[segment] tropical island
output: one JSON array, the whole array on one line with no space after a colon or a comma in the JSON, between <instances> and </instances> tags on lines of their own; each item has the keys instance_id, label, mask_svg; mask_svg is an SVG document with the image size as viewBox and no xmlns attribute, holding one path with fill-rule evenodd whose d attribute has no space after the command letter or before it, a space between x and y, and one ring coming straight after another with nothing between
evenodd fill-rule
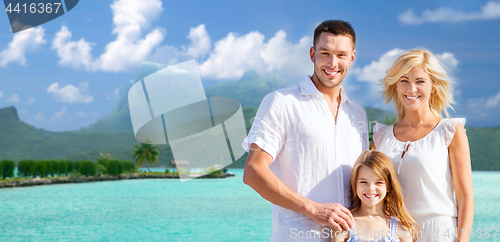
<instances>
[{"instance_id":1,"label":"tropical island","mask_svg":"<svg viewBox=\"0 0 500 242\"><path fill-rule=\"evenodd\" d=\"M117 180L130 179L153 179L157 178L168 179L193 176L201 178L225 178L235 175L227 172L227 169L217 169L212 166L203 171L203 176L195 175L188 169L179 169L174 172L167 168L164 172L151 172L150 167L154 165L158 160L159 153L155 145L141 143L141 145L136 145L133 154L134 162L114 159L109 153L105 155L101 153L96 158L96 162L89 160L69 161L71 160L35 160L29 159L16 162L9 160L4 160L0 161L0 188L6 188L69 183L76 183ZM149 172L137 170L144 164Z\"/></svg>"}]
</instances>

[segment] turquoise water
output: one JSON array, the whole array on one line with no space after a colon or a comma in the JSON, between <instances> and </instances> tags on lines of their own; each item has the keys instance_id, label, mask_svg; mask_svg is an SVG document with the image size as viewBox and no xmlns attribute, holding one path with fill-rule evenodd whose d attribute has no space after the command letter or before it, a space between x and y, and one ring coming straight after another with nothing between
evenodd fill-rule
<instances>
[{"instance_id":1,"label":"turquoise water","mask_svg":"<svg viewBox=\"0 0 500 242\"><path fill-rule=\"evenodd\" d=\"M182 183L176 179L159 179L114 181L91 183L54 185L9 189L0 189L0 241L180 241L269 241L271 224L271 204L242 182L242 170L229 170L237 176L225 179L197 179ZM490 229L491 237L494 232L490 228L500 228L500 194L500 172L473 172L476 213L473 228ZM495 239L475 239L471 241L500 241L500 231Z\"/></svg>"}]
</instances>

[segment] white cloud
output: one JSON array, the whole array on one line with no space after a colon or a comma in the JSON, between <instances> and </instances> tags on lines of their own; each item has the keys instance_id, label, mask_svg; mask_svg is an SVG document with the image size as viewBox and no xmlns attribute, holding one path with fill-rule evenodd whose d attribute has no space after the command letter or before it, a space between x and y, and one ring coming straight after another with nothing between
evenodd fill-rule
<instances>
[{"instance_id":1,"label":"white cloud","mask_svg":"<svg viewBox=\"0 0 500 242\"><path fill-rule=\"evenodd\" d=\"M26 102L26 104L33 104L35 102L35 98L32 96L28 97L28 98Z\"/></svg>"},{"instance_id":2,"label":"white cloud","mask_svg":"<svg viewBox=\"0 0 500 242\"><path fill-rule=\"evenodd\" d=\"M387 70L401 54L405 52L404 50L397 48L393 48L395 49L389 51L385 53L380 57L378 61L373 61L368 65L361 68L357 67L351 69L351 71L355 76L357 80L364 81L379 82L385 75Z\"/></svg>"},{"instance_id":3,"label":"white cloud","mask_svg":"<svg viewBox=\"0 0 500 242\"><path fill-rule=\"evenodd\" d=\"M208 53L210 51L211 47L211 40L206 30L205 31L205 26L206 25L202 24L195 28L191 28L190 33L187 38L191 40L191 45L187 50L187 55L194 57L192 58L197 58L202 57Z\"/></svg>"},{"instance_id":4,"label":"white cloud","mask_svg":"<svg viewBox=\"0 0 500 242\"><path fill-rule=\"evenodd\" d=\"M70 84L60 88L59 83L55 82L50 85L47 89L47 93L51 94L57 101L65 103L89 103L93 101L94 97L87 95L82 94L80 88L74 86ZM88 87L88 83L86 84L80 84L81 87L87 85Z\"/></svg>"},{"instance_id":5,"label":"white cloud","mask_svg":"<svg viewBox=\"0 0 500 242\"><path fill-rule=\"evenodd\" d=\"M500 101L500 91L498 94L487 99L485 107L486 106L488 108L492 108L499 107Z\"/></svg>"},{"instance_id":6,"label":"white cloud","mask_svg":"<svg viewBox=\"0 0 500 242\"><path fill-rule=\"evenodd\" d=\"M78 69L84 69L88 71L108 71L117 72L127 70L128 68L138 66L152 51L156 47L163 41L164 35L159 28L155 28L143 38L141 37L146 28L150 28L151 22L158 18L160 14L163 10L161 1L157 0L145 0L141 1L125 0L114 1L111 7L113 14L113 23L115 27L112 33L116 35L116 39L106 45L105 51L98 59L94 59L91 52L93 43L91 43L82 38L78 41L71 41L71 33L66 26L62 26L61 30L57 33L52 42L52 48L56 50L60 59L59 64L65 66L69 66Z\"/></svg>"},{"instance_id":7,"label":"white cloud","mask_svg":"<svg viewBox=\"0 0 500 242\"><path fill-rule=\"evenodd\" d=\"M500 2L490 1L483 6L482 6L480 11L465 12L461 10L451 8L441 7L437 9L433 10L426 10L422 13L420 17L414 14L413 10L410 9L398 15L398 19L402 22L409 25L417 25L425 23L437 23L435 22L452 23L465 22L473 20L481 20L496 19L500 18Z\"/></svg>"},{"instance_id":8,"label":"white cloud","mask_svg":"<svg viewBox=\"0 0 500 242\"><path fill-rule=\"evenodd\" d=\"M63 116L67 110L66 106L65 108L64 106L60 111L56 112L51 118L52 121L57 119Z\"/></svg>"},{"instance_id":9,"label":"white cloud","mask_svg":"<svg viewBox=\"0 0 500 242\"><path fill-rule=\"evenodd\" d=\"M490 109L500 107L500 91L499 93L490 97L486 99L484 97L478 98L469 99L467 102L468 107L473 109L477 111L479 110Z\"/></svg>"},{"instance_id":10,"label":"white cloud","mask_svg":"<svg viewBox=\"0 0 500 242\"><path fill-rule=\"evenodd\" d=\"M106 95L106 99L113 101L115 101L118 97L119 93L119 89L115 89L111 95L107 96Z\"/></svg>"},{"instance_id":11,"label":"white cloud","mask_svg":"<svg viewBox=\"0 0 500 242\"><path fill-rule=\"evenodd\" d=\"M394 48L381 56L378 61L373 61L369 64L362 67L355 67L350 70L355 76L357 80L362 81L378 82L386 76L386 71L394 62L398 57L406 51L398 48ZM459 62L452 53L446 52L441 53L443 54L435 54L436 58L451 71L457 67Z\"/></svg>"},{"instance_id":12,"label":"white cloud","mask_svg":"<svg viewBox=\"0 0 500 242\"><path fill-rule=\"evenodd\" d=\"M86 115L86 113L80 110L75 116L78 117L85 117Z\"/></svg>"},{"instance_id":13,"label":"white cloud","mask_svg":"<svg viewBox=\"0 0 500 242\"><path fill-rule=\"evenodd\" d=\"M0 91L0 98L3 98L4 96L2 91Z\"/></svg>"},{"instance_id":14,"label":"white cloud","mask_svg":"<svg viewBox=\"0 0 500 242\"><path fill-rule=\"evenodd\" d=\"M42 113L43 112L39 112L35 114L34 117L34 121L36 122L40 122L45 120L45 118Z\"/></svg>"},{"instance_id":15,"label":"white cloud","mask_svg":"<svg viewBox=\"0 0 500 242\"><path fill-rule=\"evenodd\" d=\"M6 102L12 103L16 103L20 102L20 99L18 94L13 94L10 96L8 96Z\"/></svg>"},{"instance_id":16,"label":"white cloud","mask_svg":"<svg viewBox=\"0 0 500 242\"><path fill-rule=\"evenodd\" d=\"M458 66L459 62L455 57L454 54L448 52L444 52L441 54L437 54L435 55L438 60L446 67L450 70L452 70L456 68Z\"/></svg>"},{"instance_id":17,"label":"white cloud","mask_svg":"<svg viewBox=\"0 0 500 242\"><path fill-rule=\"evenodd\" d=\"M25 30L14 35L13 40L9 43L7 48L0 52L0 66L4 67L11 62L18 63L21 65L26 65L26 59L25 55L28 50L32 51L37 49L41 45L47 41L44 38L44 34L45 28L41 27Z\"/></svg>"},{"instance_id":18,"label":"white cloud","mask_svg":"<svg viewBox=\"0 0 500 242\"><path fill-rule=\"evenodd\" d=\"M286 33L280 30L266 44L264 41L265 37L260 32L254 31L242 36L238 36L234 33L230 33L224 38L216 42L214 49L206 61L199 66L200 74L204 77L216 79L235 79L240 77L246 71L251 70L255 70L261 74L274 73L286 78L299 75L305 75L312 71L312 64L309 58L309 50L312 41L310 37L304 37L296 44L292 44L286 40Z\"/></svg>"}]
</instances>

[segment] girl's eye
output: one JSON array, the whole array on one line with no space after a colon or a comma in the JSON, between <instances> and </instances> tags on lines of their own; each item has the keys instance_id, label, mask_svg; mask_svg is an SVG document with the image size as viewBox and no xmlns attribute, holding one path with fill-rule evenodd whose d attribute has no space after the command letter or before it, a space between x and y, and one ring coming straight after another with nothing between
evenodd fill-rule
<instances>
[{"instance_id":1,"label":"girl's eye","mask_svg":"<svg viewBox=\"0 0 500 242\"><path fill-rule=\"evenodd\" d=\"M364 181L361 181L358 183L362 184L366 184L368 182Z\"/></svg>"},{"instance_id":2,"label":"girl's eye","mask_svg":"<svg viewBox=\"0 0 500 242\"><path fill-rule=\"evenodd\" d=\"M378 182L375 184L379 185L383 185L385 183L383 182Z\"/></svg>"}]
</instances>

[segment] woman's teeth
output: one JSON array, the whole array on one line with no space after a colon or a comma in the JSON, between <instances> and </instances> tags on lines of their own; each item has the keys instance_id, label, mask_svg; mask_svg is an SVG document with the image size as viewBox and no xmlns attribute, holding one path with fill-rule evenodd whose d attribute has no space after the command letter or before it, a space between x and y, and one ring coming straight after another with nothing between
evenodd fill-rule
<instances>
[{"instance_id":1,"label":"woman's teeth","mask_svg":"<svg viewBox=\"0 0 500 242\"><path fill-rule=\"evenodd\" d=\"M410 100L414 100L419 98L421 96L405 96Z\"/></svg>"}]
</instances>

